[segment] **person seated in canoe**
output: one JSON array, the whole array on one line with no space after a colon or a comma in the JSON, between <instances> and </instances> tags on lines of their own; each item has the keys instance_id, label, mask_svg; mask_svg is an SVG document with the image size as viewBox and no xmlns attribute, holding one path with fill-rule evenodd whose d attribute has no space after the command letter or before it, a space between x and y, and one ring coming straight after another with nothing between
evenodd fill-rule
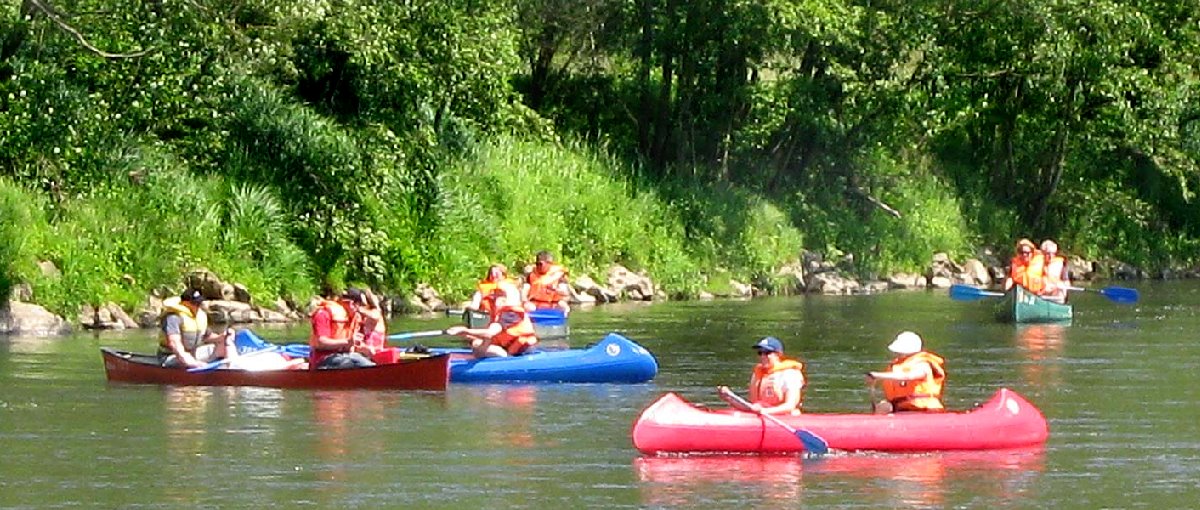
<instances>
[{"instance_id":1,"label":"person seated in canoe","mask_svg":"<svg viewBox=\"0 0 1200 510\"><path fill-rule=\"evenodd\" d=\"M570 293L566 269L554 263L553 256L547 251L537 252L533 270L526 276L526 280L522 286L521 293L525 300L527 309L559 309L566 315L570 310L568 300Z\"/></svg>"},{"instance_id":2,"label":"person seated in canoe","mask_svg":"<svg viewBox=\"0 0 1200 510\"><path fill-rule=\"evenodd\" d=\"M491 320L494 320L497 309L496 302L497 297L504 296L509 303L520 303L520 290L514 282L507 277L507 268L502 264L497 264L490 265L484 279L477 283L477 287L468 306L468 309L486 312Z\"/></svg>"},{"instance_id":3,"label":"person seated in canoe","mask_svg":"<svg viewBox=\"0 0 1200 510\"><path fill-rule=\"evenodd\" d=\"M360 352L366 356L371 357L378 353L387 349L386 342L387 328L385 319L379 298L368 288L362 290L362 304L357 308L361 318L358 334L354 338L359 339L357 343Z\"/></svg>"},{"instance_id":4,"label":"person seated in canoe","mask_svg":"<svg viewBox=\"0 0 1200 510\"><path fill-rule=\"evenodd\" d=\"M1065 303L1070 280L1064 257L1058 255L1058 246L1053 240L1047 239L1041 243L1041 250L1044 268L1043 273L1043 289L1040 295L1046 299L1060 303Z\"/></svg>"},{"instance_id":5,"label":"person seated in canoe","mask_svg":"<svg viewBox=\"0 0 1200 510\"><path fill-rule=\"evenodd\" d=\"M943 358L931 352L924 350L922 338L914 332L905 331L897 335L887 349L896 354L886 371L867 372L867 382L873 386L876 381L883 381L884 400L873 404L874 412L878 414L913 411L930 412L944 411L944 406L941 400L946 376Z\"/></svg>"},{"instance_id":6,"label":"person seated in canoe","mask_svg":"<svg viewBox=\"0 0 1200 510\"><path fill-rule=\"evenodd\" d=\"M469 328L465 326L452 326L444 331L445 335L461 336L469 340L472 351L476 358L517 356L526 352L535 346L539 341L525 307L517 303L509 304L505 296L497 296L495 303L498 307L494 318L486 328Z\"/></svg>"},{"instance_id":7,"label":"person seated in canoe","mask_svg":"<svg viewBox=\"0 0 1200 510\"><path fill-rule=\"evenodd\" d=\"M361 325L362 317L358 309L364 302L364 295L359 289L349 288L335 300L326 298L322 299L313 310L311 317L312 332L309 341L310 348L309 369L336 369L375 366L368 356L363 354Z\"/></svg>"},{"instance_id":8,"label":"person seated in canoe","mask_svg":"<svg viewBox=\"0 0 1200 510\"><path fill-rule=\"evenodd\" d=\"M1015 285L1019 285L1035 294L1041 294L1044 289L1044 258L1031 240L1022 238L1017 242L1015 253L1010 262L1008 274L1004 282L1004 290L1008 291Z\"/></svg>"},{"instance_id":9,"label":"person seated in canoe","mask_svg":"<svg viewBox=\"0 0 1200 510\"><path fill-rule=\"evenodd\" d=\"M752 346L759 355L759 362L754 366L749 385L750 411L766 414L800 414L803 401L803 390L806 384L803 362L783 356L784 348L782 341L774 337L767 336ZM738 404L725 395L731 390L724 385L718 388L719 396L737 408Z\"/></svg>"},{"instance_id":10,"label":"person seated in canoe","mask_svg":"<svg viewBox=\"0 0 1200 510\"><path fill-rule=\"evenodd\" d=\"M200 290L188 288L178 298L172 297L164 300L162 312L160 316L160 335L158 353L162 366L169 368L192 368L203 367L210 362L236 355L236 349L229 346L232 336L232 329L220 334L209 331L206 312L201 308L204 299Z\"/></svg>"}]
</instances>

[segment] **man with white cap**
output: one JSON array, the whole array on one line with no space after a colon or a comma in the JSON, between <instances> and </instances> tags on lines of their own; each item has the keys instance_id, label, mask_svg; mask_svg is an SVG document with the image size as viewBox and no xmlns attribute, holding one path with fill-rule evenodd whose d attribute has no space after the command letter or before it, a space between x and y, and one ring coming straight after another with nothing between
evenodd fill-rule
<instances>
[{"instance_id":1,"label":"man with white cap","mask_svg":"<svg viewBox=\"0 0 1200 510\"><path fill-rule=\"evenodd\" d=\"M898 335L887 348L897 355L890 364L887 371L868 372L867 377L868 383L873 385L876 380L883 381L885 400L874 405L876 413L884 414L892 412L910 411L933 412L944 411L944 406L941 400L946 375L943 358L924 350L922 338L914 332L904 331Z\"/></svg>"},{"instance_id":2,"label":"man with white cap","mask_svg":"<svg viewBox=\"0 0 1200 510\"><path fill-rule=\"evenodd\" d=\"M1044 258L1044 286L1040 295L1046 299L1061 303L1065 302L1067 292L1070 282L1066 267L1065 259L1057 254L1058 246L1053 240L1047 239L1040 244L1041 252Z\"/></svg>"},{"instance_id":3,"label":"man with white cap","mask_svg":"<svg viewBox=\"0 0 1200 510\"><path fill-rule=\"evenodd\" d=\"M750 411L765 414L800 414L803 397L802 391L806 384L803 362L783 356L783 343L777 338L769 336L763 338L753 345L759 356L759 363L754 366L749 388ZM726 393L730 391L727 386L719 386L719 395L728 401ZM737 408L737 403L729 402Z\"/></svg>"}]
</instances>

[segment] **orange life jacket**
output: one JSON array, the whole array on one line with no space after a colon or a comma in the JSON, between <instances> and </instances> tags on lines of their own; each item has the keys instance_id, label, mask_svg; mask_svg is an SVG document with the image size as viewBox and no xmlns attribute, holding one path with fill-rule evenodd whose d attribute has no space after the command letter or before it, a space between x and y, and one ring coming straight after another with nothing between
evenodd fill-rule
<instances>
[{"instance_id":1,"label":"orange life jacket","mask_svg":"<svg viewBox=\"0 0 1200 510\"><path fill-rule=\"evenodd\" d=\"M477 290L482 297L480 302L479 309L488 313L490 318L494 319L496 308L495 302L498 297L505 297L509 304L515 304L520 302L520 292L516 285L511 280L505 279L498 281L483 280L477 283Z\"/></svg>"},{"instance_id":2,"label":"orange life jacket","mask_svg":"<svg viewBox=\"0 0 1200 510\"><path fill-rule=\"evenodd\" d=\"M886 399L893 404L895 411L931 411L944 409L941 399L946 375L943 358L925 350L911 355L898 357L889 365L889 370L895 373L910 372L919 369L921 364L928 364L931 375L924 380L912 381L903 381L883 380L883 388Z\"/></svg>"},{"instance_id":3,"label":"orange life jacket","mask_svg":"<svg viewBox=\"0 0 1200 510\"><path fill-rule=\"evenodd\" d=\"M352 312L339 301L331 300L322 300L313 310L310 319L314 318L320 310L328 311L331 321L330 338L337 340L350 340L359 328L361 318L359 314ZM340 351L326 349L319 346L315 327L309 338L310 352L310 368L315 370L324 358Z\"/></svg>"},{"instance_id":4,"label":"orange life jacket","mask_svg":"<svg viewBox=\"0 0 1200 510\"><path fill-rule=\"evenodd\" d=\"M526 299L534 304L539 308L555 307L564 297L558 288L560 281L566 276L567 272L563 267L555 264L551 264L542 274L535 271L528 275L528 282L530 286Z\"/></svg>"},{"instance_id":5,"label":"orange life jacket","mask_svg":"<svg viewBox=\"0 0 1200 510\"><path fill-rule=\"evenodd\" d=\"M535 333L532 322L522 306L506 305L496 311L496 322L500 323L503 328L501 332L492 338L491 344L499 346L507 351L509 355L517 355L532 347L538 343L538 339Z\"/></svg>"},{"instance_id":6,"label":"orange life jacket","mask_svg":"<svg viewBox=\"0 0 1200 510\"><path fill-rule=\"evenodd\" d=\"M1012 258L1010 264L1010 277L1014 284L1020 285L1030 291L1036 294L1040 294L1044 287L1044 257L1039 250L1035 250L1027 263L1024 262L1019 255Z\"/></svg>"},{"instance_id":7,"label":"orange life jacket","mask_svg":"<svg viewBox=\"0 0 1200 510\"><path fill-rule=\"evenodd\" d=\"M788 381L785 372L791 370L799 371L801 379L801 389L802 391L806 380L803 363L797 360L789 358L783 358L768 368L756 363L751 379L750 388L751 401L765 407L772 407L783 403L786 399L786 395L791 388L787 387ZM803 395L801 395L801 403L797 405L797 409L802 405Z\"/></svg>"}]
</instances>

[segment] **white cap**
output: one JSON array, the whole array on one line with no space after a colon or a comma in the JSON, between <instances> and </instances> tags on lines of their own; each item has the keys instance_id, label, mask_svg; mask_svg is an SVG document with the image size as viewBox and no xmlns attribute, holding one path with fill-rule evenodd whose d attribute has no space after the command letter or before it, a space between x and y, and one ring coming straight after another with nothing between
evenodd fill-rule
<instances>
[{"instance_id":1,"label":"white cap","mask_svg":"<svg viewBox=\"0 0 1200 510\"><path fill-rule=\"evenodd\" d=\"M1042 251L1056 253L1058 248L1057 244L1053 241L1048 239L1043 241L1040 247Z\"/></svg>"},{"instance_id":2,"label":"white cap","mask_svg":"<svg viewBox=\"0 0 1200 510\"><path fill-rule=\"evenodd\" d=\"M921 351L923 346L923 341L919 335L910 331L904 331L896 336L895 340L888 346L889 351L899 354L913 354Z\"/></svg>"}]
</instances>

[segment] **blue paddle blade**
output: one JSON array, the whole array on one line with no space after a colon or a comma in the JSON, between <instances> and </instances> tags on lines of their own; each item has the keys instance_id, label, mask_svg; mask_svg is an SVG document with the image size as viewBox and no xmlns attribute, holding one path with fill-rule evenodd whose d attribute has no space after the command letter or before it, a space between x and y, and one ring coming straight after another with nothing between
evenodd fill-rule
<instances>
[{"instance_id":1,"label":"blue paddle blade","mask_svg":"<svg viewBox=\"0 0 1200 510\"><path fill-rule=\"evenodd\" d=\"M1128 304L1137 302L1139 298L1138 292L1134 289L1119 287L1107 287L1099 290L1099 293L1115 302Z\"/></svg>"},{"instance_id":2,"label":"blue paddle blade","mask_svg":"<svg viewBox=\"0 0 1200 510\"><path fill-rule=\"evenodd\" d=\"M960 284L953 284L950 289L950 295L951 299L959 301L971 301L991 297L1002 297L1004 293L987 291L966 285Z\"/></svg>"},{"instance_id":3,"label":"blue paddle blade","mask_svg":"<svg viewBox=\"0 0 1200 510\"><path fill-rule=\"evenodd\" d=\"M825 455L828 451L828 443L822 438L813 433L803 429L797 429L795 434L804 446L807 452L818 455Z\"/></svg>"}]
</instances>

